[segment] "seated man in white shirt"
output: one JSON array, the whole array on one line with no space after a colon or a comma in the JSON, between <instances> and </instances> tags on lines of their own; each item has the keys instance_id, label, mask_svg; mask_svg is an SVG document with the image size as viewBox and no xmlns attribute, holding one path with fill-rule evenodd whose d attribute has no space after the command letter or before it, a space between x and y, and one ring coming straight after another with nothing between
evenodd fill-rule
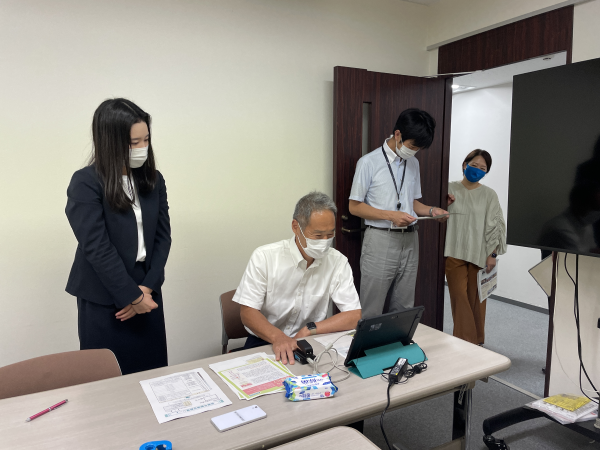
<instances>
[{"instance_id":1,"label":"seated man in white shirt","mask_svg":"<svg viewBox=\"0 0 600 450\"><path fill-rule=\"evenodd\" d=\"M335 231L335 219L337 209L334 203L327 195L313 191L299 200L295 208L292 224L294 238L259 247L253 253L233 300L241 305L241 318L247 330L251 333L244 348L250 348L272 344L277 361L294 364L293 350L297 348L297 340L307 336L354 329L362 314L358 295L354 285L352 272L346 257L331 247ZM329 318L327 316L330 298L341 312Z\"/></svg>"}]
</instances>

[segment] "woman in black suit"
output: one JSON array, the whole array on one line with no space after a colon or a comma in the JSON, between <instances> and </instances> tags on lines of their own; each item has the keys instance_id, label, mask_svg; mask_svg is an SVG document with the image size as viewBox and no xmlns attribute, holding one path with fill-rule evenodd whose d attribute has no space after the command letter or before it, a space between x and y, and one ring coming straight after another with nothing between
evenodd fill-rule
<instances>
[{"instance_id":1,"label":"woman in black suit","mask_svg":"<svg viewBox=\"0 0 600 450\"><path fill-rule=\"evenodd\" d=\"M161 288L171 243L166 187L162 175L156 170L150 135L150 116L136 105L126 99L119 98L104 101L95 112L92 126L94 150L90 164L73 175L67 193L66 214L78 242L75 258L65 291L77 297L80 349L108 348L115 353L123 374L147 370L167 365L167 348Z\"/></svg>"}]
</instances>

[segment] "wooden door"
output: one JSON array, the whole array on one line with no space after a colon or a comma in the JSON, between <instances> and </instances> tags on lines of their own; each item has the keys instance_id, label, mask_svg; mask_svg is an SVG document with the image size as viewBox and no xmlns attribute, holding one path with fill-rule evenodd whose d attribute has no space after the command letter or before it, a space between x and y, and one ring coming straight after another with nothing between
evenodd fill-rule
<instances>
[{"instance_id":1,"label":"wooden door","mask_svg":"<svg viewBox=\"0 0 600 450\"><path fill-rule=\"evenodd\" d=\"M336 226L336 248L348 257L354 276L356 287L360 289L360 259L362 238L361 219L349 214L349 196L357 160L362 156L363 103L370 103L369 132L369 150L377 149L392 132L399 113L408 108L415 107L429 112L437 123L434 141L431 147L418 153L421 173L422 202L427 205L446 207L449 155L451 96L450 80L425 78L373 72L362 69L334 67L334 198L339 211ZM441 330L443 326L444 282L443 250L445 226L433 221L419 222L420 262L416 290L415 305L426 306L422 322Z\"/></svg>"}]
</instances>

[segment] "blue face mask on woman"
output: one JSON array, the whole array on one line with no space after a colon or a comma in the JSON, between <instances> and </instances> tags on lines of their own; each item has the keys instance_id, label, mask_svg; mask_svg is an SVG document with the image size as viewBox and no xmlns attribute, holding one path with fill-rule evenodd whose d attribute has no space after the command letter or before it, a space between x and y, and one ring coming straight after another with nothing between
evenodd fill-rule
<instances>
[{"instance_id":1,"label":"blue face mask on woman","mask_svg":"<svg viewBox=\"0 0 600 450\"><path fill-rule=\"evenodd\" d=\"M486 172L480 169L474 167L467 164L467 165L464 171L464 174L468 181L474 183L480 181L486 174Z\"/></svg>"}]
</instances>

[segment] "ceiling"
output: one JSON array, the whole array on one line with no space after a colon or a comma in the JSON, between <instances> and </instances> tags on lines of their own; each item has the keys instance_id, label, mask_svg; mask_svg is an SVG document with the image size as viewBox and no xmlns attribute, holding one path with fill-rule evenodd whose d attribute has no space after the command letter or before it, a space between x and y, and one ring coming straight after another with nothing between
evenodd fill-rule
<instances>
[{"instance_id":1,"label":"ceiling","mask_svg":"<svg viewBox=\"0 0 600 450\"><path fill-rule=\"evenodd\" d=\"M477 89L511 83L515 75L541 70L566 64L566 52L562 52L556 54L544 56L504 66L482 71L478 71L471 74L453 78L453 86L458 84L461 88L454 88L453 92L458 93L473 89Z\"/></svg>"}]
</instances>

